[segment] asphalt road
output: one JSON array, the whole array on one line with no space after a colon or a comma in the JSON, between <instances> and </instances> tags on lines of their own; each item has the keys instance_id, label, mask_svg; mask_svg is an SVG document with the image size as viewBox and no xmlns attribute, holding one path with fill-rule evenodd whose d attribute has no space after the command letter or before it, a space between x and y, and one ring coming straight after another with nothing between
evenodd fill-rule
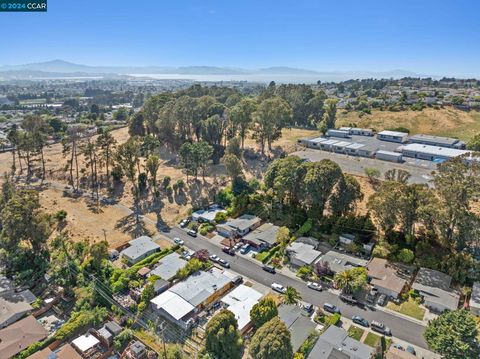
<instances>
[{"instance_id":1,"label":"asphalt road","mask_svg":"<svg viewBox=\"0 0 480 359\"><path fill-rule=\"evenodd\" d=\"M195 238L187 235L185 231L176 227L169 232L163 234L172 239L176 237L183 239L187 247L193 250L206 249L212 254L215 254L230 262L232 270L268 287L275 282L285 286L291 286L296 288L300 293L304 301L308 302L320 307L327 302L336 305L341 311L342 316L350 318L355 314L363 317L370 322L373 320L383 323L391 329L393 336L423 348L428 348L423 337L424 327L416 323L380 310L376 310L364 309L357 306L351 306L346 304L339 299L337 295L326 291L319 292L311 289L299 281L279 273L275 274L271 274L262 270L260 266L247 259L239 255L230 256L222 252L220 248L206 239L199 235Z\"/></svg>"}]
</instances>

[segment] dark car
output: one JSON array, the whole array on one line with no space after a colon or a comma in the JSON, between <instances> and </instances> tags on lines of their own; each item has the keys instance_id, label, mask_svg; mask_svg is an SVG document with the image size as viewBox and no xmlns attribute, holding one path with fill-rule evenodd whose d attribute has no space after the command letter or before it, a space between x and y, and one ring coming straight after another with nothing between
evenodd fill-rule
<instances>
[{"instance_id":1,"label":"dark car","mask_svg":"<svg viewBox=\"0 0 480 359\"><path fill-rule=\"evenodd\" d=\"M222 251L225 253L232 256L235 256L235 252L233 248L228 247L224 247L223 246Z\"/></svg>"},{"instance_id":2,"label":"dark car","mask_svg":"<svg viewBox=\"0 0 480 359\"><path fill-rule=\"evenodd\" d=\"M195 230L191 229L187 231L187 234L193 237L197 237L197 232Z\"/></svg>"},{"instance_id":3,"label":"dark car","mask_svg":"<svg viewBox=\"0 0 480 359\"><path fill-rule=\"evenodd\" d=\"M365 327L369 327L369 322L361 316L355 315L352 317L352 321L357 324L361 325Z\"/></svg>"},{"instance_id":4,"label":"dark car","mask_svg":"<svg viewBox=\"0 0 480 359\"><path fill-rule=\"evenodd\" d=\"M355 305L358 304L358 300L353 297L354 296L342 294L339 297L341 300L351 305Z\"/></svg>"},{"instance_id":5,"label":"dark car","mask_svg":"<svg viewBox=\"0 0 480 359\"><path fill-rule=\"evenodd\" d=\"M340 312L339 308L334 305L329 303L325 303L323 306L323 309L328 312L333 313L339 313L340 315Z\"/></svg>"},{"instance_id":6,"label":"dark car","mask_svg":"<svg viewBox=\"0 0 480 359\"><path fill-rule=\"evenodd\" d=\"M273 274L277 273L276 272L276 271L275 267L267 265L266 265L262 266L262 268L263 270Z\"/></svg>"}]
</instances>

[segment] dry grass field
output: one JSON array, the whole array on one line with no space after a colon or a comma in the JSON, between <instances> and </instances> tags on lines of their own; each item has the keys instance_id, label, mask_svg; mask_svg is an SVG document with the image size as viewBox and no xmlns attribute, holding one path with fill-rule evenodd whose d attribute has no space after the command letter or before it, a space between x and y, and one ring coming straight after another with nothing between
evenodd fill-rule
<instances>
[{"instance_id":1,"label":"dry grass field","mask_svg":"<svg viewBox=\"0 0 480 359\"><path fill-rule=\"evenodd\" d=\"M409 129L411 134L421 133L442 136L456 137L464 140L468 140L476 134L480 132L480 112L476 111L467 112L452 108L445 108L439 110L428 108L421 111L403 111L399 112L381 111L374 111L369 115L362 115L357 112L350 112L346 113L342 110L338 111L337 122L338 126L346 126L353 124L359 127L369 127L378 130L399 127L405 127Z\"/></svg>"}]
</instances>

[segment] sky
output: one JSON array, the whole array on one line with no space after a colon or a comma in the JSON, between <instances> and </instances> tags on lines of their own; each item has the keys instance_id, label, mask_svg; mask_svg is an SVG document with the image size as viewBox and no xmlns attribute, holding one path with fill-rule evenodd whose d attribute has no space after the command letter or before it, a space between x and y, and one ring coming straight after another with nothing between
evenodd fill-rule
<instances>
[{"instance_id":1,"label":"sky","mask_svg":"<svg viewBox=\"0 0 480 359\"><path fill-rule=\"evenodd\" d=\"M48 0L48 13L0 13L0 64L7 65L30 63L58 59L89 65L143 65L180 66L201 65L252 68L286 66L325 71L386 71L399 69L432 75L480 76L480 0L221 0Z\"/></svg>"}]
</instances>

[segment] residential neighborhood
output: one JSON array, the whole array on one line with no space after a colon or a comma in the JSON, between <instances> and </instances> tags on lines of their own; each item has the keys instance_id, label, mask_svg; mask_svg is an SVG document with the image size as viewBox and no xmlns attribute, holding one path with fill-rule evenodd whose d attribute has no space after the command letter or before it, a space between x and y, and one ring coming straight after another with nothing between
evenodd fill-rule
<instances>
[{"instance_id":1,"label":"residential neighborhood","mask_svg":"<svg viewBox=\"0 0 480 359\"><path fill-rule=\"evenodd\" d=\"M0 28L3 32L0 61L0 359L480 359L480 57L478 16L480 3L460 1L251 1L143 1L20 1L0 3Z\"/></svg>"}]
</instances>

